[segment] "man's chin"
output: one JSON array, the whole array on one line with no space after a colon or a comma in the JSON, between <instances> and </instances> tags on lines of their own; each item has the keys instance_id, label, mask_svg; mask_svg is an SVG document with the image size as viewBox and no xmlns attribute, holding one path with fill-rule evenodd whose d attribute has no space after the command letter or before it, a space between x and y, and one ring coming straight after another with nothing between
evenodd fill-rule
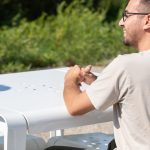
<instances>
[{"instance_id":1,"label":"man's chin","mask_svg":"<svg viewBox=\"0 0 150 150\"><path fill-rule=\"evenodd\" d=\"M128 41L124 39L123 42L125 46L131 46L132 44Z\"/></svg>"}]
</instances>

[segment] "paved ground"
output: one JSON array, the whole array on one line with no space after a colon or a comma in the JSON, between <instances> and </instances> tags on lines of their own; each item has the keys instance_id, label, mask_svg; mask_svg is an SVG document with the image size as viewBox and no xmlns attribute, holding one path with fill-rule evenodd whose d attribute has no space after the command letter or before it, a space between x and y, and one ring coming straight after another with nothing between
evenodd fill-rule
<instances>
[{"instance_id":1,"label":"paved ground","mask_svg":"<svg viewBox=\"0 0 150 150\"><path fill-rule=\"evenodd\" d=\"M100 132L108 134L113 134L113 126L112 122L106 122L108 123L103 123L92 125L85 126L73 128L67 129L64 130L64 135L73 135L77 134L90 133L95 133ZM48 140L49 136L49 132L45 132L47 133L41 133L37 135L40 136L44 138L46 142Z\"/></svg>"},{"instance_id":2,"label":"paved ground","mask_svg":"<svg viewBox=\"0 0 150 150\"><path fill-rule=\"evenodd\" d=\"M113 132L113 127L112 122L107 122L109 123L101 123L99 124L91 125L80 127L68 129L67 128L64 132L65 135L76 134L88 133L101 132L109 134L112 134Z\"/></svg>"}]
</instances>

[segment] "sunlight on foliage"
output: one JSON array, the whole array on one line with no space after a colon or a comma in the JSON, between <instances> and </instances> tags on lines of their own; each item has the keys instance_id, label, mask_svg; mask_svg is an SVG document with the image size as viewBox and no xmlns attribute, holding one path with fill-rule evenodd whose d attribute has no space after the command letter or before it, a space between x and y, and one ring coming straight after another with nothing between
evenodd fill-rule
<instances>
[{"instance_id":1,"label":"sunlight on foliage","mask_svg":"<svg viewBox=\"0 0 150 150\"><path fill-rule=\"evenodd\" d=\"M119 19L115 21L110 23L105 21L105 12L101 13L97 11L93 11L83 5L79 1L75 1L67 7L64 2L60 4L57 10L58 14L55 16L49 16L44 13L41 17L34 21L29 22L25 19L22 19L18 26L10 27L5 26L1 27L0 32L0 73L9 72L13 72L38 68L44 67L48 67L69 66L75 64L85 65L89 64L98 65L103 65L119 54L124 53L130 52L132 50L123 46L121 36L122 38L122 32L118 26ZM119 11L119 17L121 16L121 11Z\"/></svg>"}]
</instances>

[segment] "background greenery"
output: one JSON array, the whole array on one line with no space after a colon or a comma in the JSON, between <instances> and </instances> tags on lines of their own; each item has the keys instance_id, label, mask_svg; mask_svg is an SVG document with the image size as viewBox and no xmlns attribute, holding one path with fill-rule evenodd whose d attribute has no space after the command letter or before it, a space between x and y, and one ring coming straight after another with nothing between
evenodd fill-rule
<instances>
[{"instance_id":1,"label":"background greenery","mask_svg":"<svg viewBox=\"0 0 150 150\"><path fill-rule=\"evenodd\" d=\"M33 69L49 67L68 66L75 64L85 65L89 64L98 65L104 65L119 54L132 52L133 50L123 46L122 41L122 32L118 26L119 18L121 18L121 14L125 4L125 2L120 3L120 0L100 0L102 1L94 0L42 0L44 1L36 0L1 0L0 3L0 73L23 71Z\"/></svg>"}]
</instances>

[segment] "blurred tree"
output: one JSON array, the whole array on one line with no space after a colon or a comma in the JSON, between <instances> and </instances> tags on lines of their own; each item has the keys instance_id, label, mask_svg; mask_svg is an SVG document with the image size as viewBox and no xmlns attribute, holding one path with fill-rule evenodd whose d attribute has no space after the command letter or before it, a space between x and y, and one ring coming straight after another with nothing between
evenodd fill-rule
<instances>
[{"instance_id":1,"label":"blurred tree","mask_svg":"<svg viewBox=\"0 0 150 150\"><path fill-rule=\"evenodd\" d=\"M1 0L0 3L0 25L8 24L6 25L11 25L13 24L11 23L16 21L16 23L21 20L19 19L26 18L29 20L33 20L36 19L41 16L42 13L44 12L49 15L51 15L56 14L57 6L63 1L64 1L68 4L71 3L72 0Z\"/></svg>"},{"instance_id":2,"label":"blurred tree","mask_svg":"<svg viewBox=\"0 0 150 150\"><path fill-rule=\"evenodd\" d=\"M0 25L14 25L18 23L22 18L27 18L28 20L32 20L36 19L41 16L42 13L44 12L49 15L55 15L57 12L57 7L60 3L64 2L68 5L75 0L0 0ZM94 11L98 11L101 13L102 13L106 14L106 18L105 21L111 21L115 19L116 19L116 17L122 2L119 0L76 0L80 2L86 7L93 10Z\"/></svg>"},{"instance_id":3,"label":"blurred tree","mask_svg":"<svg viewBox=\"0 0 150 150\"><path fill-rule=\"evenodd\" d=\"M116 18L117 20L117 15L119 11L120 7L121 9L122 2L119 0L103 0L99 1L97 0L93 0L93 7L95 10L101 12L99 13L104 13L106 17L105 20L105 21L110 22L115 20Z\"/></svg>"}]
</instances>

